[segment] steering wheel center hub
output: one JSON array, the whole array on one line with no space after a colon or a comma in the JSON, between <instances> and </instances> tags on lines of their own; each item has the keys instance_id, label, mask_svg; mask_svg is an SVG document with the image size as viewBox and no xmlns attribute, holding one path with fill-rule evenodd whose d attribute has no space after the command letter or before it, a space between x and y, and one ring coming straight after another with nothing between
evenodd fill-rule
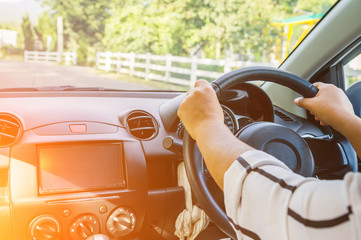
<instances>
[{"instance_id":1,"label":"steering wheel center hub","mask_svg":"<svg viewBox=\"0 0 361 240\"><path fill-rule=\"evenodd\" d=\"M247 142L250 146L268 153L269 154L280 160L293 171L304 176L312 176L314 165L313 157L311 152L308 147L307 143L296 133L290 129L278 124L267 122L255 122L241 129L236 135L241 141Z\"/></svg>"}]
</instances>

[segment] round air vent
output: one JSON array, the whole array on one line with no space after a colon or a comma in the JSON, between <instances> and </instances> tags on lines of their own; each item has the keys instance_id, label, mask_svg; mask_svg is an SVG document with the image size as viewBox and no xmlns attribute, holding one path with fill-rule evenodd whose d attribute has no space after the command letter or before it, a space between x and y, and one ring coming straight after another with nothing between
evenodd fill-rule
<instances>
[{"instance_id":1,"label":"round air vent","mask_svg":"<svg viewBox=\"0 0 361 240\"><path fill-rule=\"evenodd\" d=\"M0 113L0 147L5 147L9 146L13 144L21 137L22 133L23 130L22 125L19 119L12 115L7 113Z\"/></svg>"},{"instance_id":2,"label":"round air vent","mask_svg":"<svg viewBox=\"0 0 361 240\"><path fill-rule=\"evenodd\" d=\"M138 110L130 112L126 117L125 120L125 124L127 129L129 133L138 139L143 140L148 140L153 138L157 135L158 131L158 126L157 122L153 116L148 113L144 111Z\"/></svg>"}]
</instances>

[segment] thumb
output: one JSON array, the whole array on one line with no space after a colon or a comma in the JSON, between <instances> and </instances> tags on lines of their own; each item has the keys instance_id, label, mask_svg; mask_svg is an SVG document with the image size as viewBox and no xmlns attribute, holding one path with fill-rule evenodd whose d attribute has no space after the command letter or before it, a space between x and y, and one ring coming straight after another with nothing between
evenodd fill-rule
<instances>
[{"instance_id":1,"label":"thumb","mask_svg":"<svg viewBox=\"0 0 361 240\"><path fill-rule=\"evenodd\" d=\"M312 99L308 98L298 97L300 98L296 98L294 101L295 104L300 107L304 108L308 110L310 110L309 107L311 106L310 101Z\"/></svg>"}]
</instances>

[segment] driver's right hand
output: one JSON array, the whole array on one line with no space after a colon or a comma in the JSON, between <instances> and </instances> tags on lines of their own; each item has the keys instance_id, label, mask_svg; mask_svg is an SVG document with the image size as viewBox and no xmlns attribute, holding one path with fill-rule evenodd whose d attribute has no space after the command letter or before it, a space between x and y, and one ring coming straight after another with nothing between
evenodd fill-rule
<instances>
[{"instance_id":1,"label":"driver's right hand","mask_svg":"<svg viewBox=\"0 0 361 240\"><path fill-rule=\"evenodd\" d=\"M185 98L181 104L179 108L177 113L183 124L190 135L195 141L197 138L204 130L208 131L211 129L204 129L211 123L218 122L223 125L224 119L223 112L215 92L209 83L205 80L199 80L195 82L195 87L190 89L187 93Z\"/></svg>"}]
</instances>

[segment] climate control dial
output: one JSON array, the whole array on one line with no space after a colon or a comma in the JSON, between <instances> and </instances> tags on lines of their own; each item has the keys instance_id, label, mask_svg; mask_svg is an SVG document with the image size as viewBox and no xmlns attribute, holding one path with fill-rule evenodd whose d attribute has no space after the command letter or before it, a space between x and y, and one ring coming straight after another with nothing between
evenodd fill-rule
<instances>
[{"instance_id":1,"label":"climate control dial","mask_svg":"<svg viewBox=\"0 0 361 240\"><path fill-rule=\"evenodd\" d=\"M60 225L58 221L53 216L46 214L34 218L30 224L29 229L30 239L37 240L57 240L60 238L61 232Z\"/></svg>"},{"instance_id":2,"label":"climate control dial","mask_svg":"<svg viewBox=\"0 0 361 240\"><path fill-rule=\"evenodd\" d=\"M108 232L112 234L113 237L121 237L125 236L129 234L134 230L136 222L136 218L134 214L131 209L120 207L115 210L109 217L107 221L106 225Z\"/></svg>"},{"instance_id":3,"label":"climate control dial","mask_svg":"<svg viewBox=\"0 0 361 240\"><path fill-rule=\"evenodd\" d=\"M69 228L69 234L72 239L77 240L86 239L91 236L100 233L100 225L98 219L94 216L90 214L85 214L87 215L82 215L78 217L74 220L72 224Z\"/></svg>"}]
</instances>

